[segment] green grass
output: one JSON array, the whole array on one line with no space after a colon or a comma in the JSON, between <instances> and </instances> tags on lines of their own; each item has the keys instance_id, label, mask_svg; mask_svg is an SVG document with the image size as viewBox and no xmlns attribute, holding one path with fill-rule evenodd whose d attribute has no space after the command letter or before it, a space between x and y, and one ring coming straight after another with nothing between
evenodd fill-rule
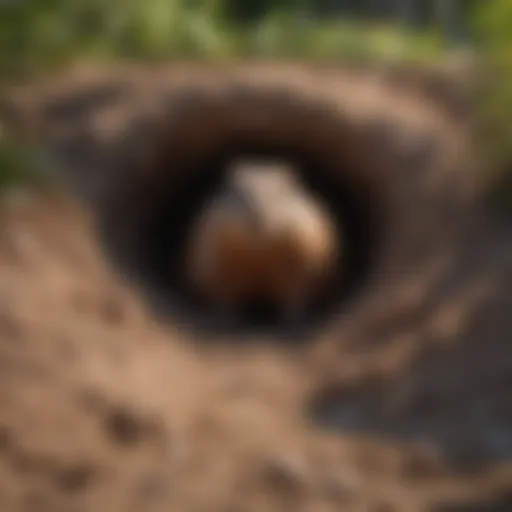
<instances>
[{"instance_id":1,"label":"green grass","mask_svg":"<svg viewBox=\"0 0 512 512\"><path fill-rule=\"evenodd\" d=\"M35 147L27 147L27 145L21 144L14 139L4 139L0 141L0 190L4 191L21 186L50 184L45 178L43 170L44 157L41 151Z\"/></svg>"},{"instance_id":2,"label":"green grass","mask_svg":"<svg viewBox=\"0 0 512 512\"><path fill-rule=\"evenodd\" d=\"M239 37L237 49L242 55L252 57L266 57L303 58L317 61L321 60L396 61L426 61L438 59L443 52L443 42L435 33L411 34L395 26L383 25L375 25L371 26L358 23L335 20L319 22L296 21L289 17L278 14L267 18L261 23Z\"/></svg>"},{"instance_id":3,"label":"green grass","mask_svg":"<svg viewBox=\"0 0 512 512\"><path fill-rule=\"evenodd\" d=\"M494 0L479 5L474 14L473 27L476 43L481 54L485 72L486 82L478 109L480 124L480 131L479 136L481 149L487 161L489 171L496 180L497 185L495 195L499 200L500 205L507 204L512 208L512 122L512 89L510 85L512 81L512 3L508 0Z\"/></svg>"},{"instance_id":4,"label":"green grass","mask_svg":"<svg viewBox=\"0 0 512 512\"><path fill-rule=\"evenodd\" d=\"M443 51L443 39L434 33L422 34L411 34L395 26L370 26L344 20L317 20L301 18L292 12L272 12L258 24L237 26L227 22L221 14L216 1L187 2L175 0L125 0L121 3L102 0L27 0L23 2L12 2L0 8L0 73L7 74L37 72L59 66L75 59L111 59L122 58L152 60L179 58L213 60L240 57L326 59L349 59L426 60L437 58Z\"/></svg>"}]
</instances>

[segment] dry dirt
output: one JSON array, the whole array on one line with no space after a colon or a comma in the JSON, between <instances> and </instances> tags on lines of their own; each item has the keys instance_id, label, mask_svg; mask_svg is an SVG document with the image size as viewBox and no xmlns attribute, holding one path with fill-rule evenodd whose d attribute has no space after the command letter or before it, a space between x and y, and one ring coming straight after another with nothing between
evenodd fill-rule
<instances>
[{"instance_id":1,"label":"dry dirt","mask_svg":"<svg viewBox=\"0 0 512 512\"><path fill-rule=\"evenodd\" d=\"M92 230L90 215L68 199L55 195L34 196L27 204L3 206L0 223L0 510L35 512L143 511L218 512L302 511L307 512L504 512L512 510L512 246L510 221L492 219L477 211L453 249L440 242L412 272L396 268L397 276L375 283L373 296L352 315L342 317L310 344L283 347L263 340L259 343L196 343L189 332L157 324L141 300L108 265Z\"/></svg>"},{"instance_id":2,"label":"dry dirt","mask_svg":"<svg viewBox=\"0 0 512 512\"><path fill-rule=\"evenodd\" d=\"M11 511L167 510L188 511L302 510L307 511L442 511L444 502L497 498L512 486L512 405L510 395L512 370L511 325L512 245L503 231L485 229L468 251L464 278L420 319L391 318L375 332L361 332L352 339L336 341L337 355L319 372L320 359L312 349L280 349L270 344L236 349L193 344L184 334L157 327L135 297L111 274L91 234L89 220L77 206L56 197L40 197L25 206L5 207L1 218L0 275L1 291L0 404L0 508ZM512 502L506 498L495 510L486 500L478 507L452 510L509 511ZM481 304L487 293L496 295Z\"/></svg>"}]
</instances>

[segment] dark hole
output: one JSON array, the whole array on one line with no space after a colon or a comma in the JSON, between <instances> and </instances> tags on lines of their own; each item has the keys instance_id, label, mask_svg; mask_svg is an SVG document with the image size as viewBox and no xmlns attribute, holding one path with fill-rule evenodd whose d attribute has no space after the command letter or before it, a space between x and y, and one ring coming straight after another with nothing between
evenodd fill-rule
<instances>
[{"instance_id":1,"label":"dark hole","mask_svg":"<svg viewBox=\"0 0 512 512\"><path fill-rule=\"evenodd\" d=\"M175 305L178 301L181 312L193 313L196 319L206 319L211 312L210 305L203 303L192 293L184 279L182 252L186 236L192 221L204 202L220 185L229 160L239 156L256 158L267 157L283 158L295 164L304 181L312 192L323 197L337 220L344 227L347 249L342 270L335 277L328 293L314 304L303 318L301 328L315 327L335 312L360 289L370 269L376 250L378 227L372 199L342 177L347 174L342 162L333 162L304 148L288 145L265 144L240 140L231 142L207 154L194 155L194 162L173 158L172 167L180 166L180 179L174 178L169 186L162 185L159 197L143 229L143 234L139 244L139 257L145 274L143 278L160 296L169 298ZM228 328L274 332L282 327L278 313L272 306L256 299L240 306L236 323Z\"/></svg>"}]
</instances>

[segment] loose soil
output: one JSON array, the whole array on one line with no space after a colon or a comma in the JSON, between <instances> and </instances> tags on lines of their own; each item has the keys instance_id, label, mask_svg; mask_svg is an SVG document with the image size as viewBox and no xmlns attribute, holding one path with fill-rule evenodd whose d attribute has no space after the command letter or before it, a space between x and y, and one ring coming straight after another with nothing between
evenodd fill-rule
<instances>
[{"instance_id":1,"label":"loose soil","mask_svg":"<svg viewBox=\"0 0 512 512\"><path fill-rule=\"evenodd\" d=\"M467 213L471 219L448 252L444 241L413 271L396 269L398 277L375 284L375 293L352 315L345 315L309 344L280 346L272 343L205 343L183 329L157 323L143 298L111 267L94 232L90 212L62 194L34 194L30 201L2 206L0 224L0 509L11 512L167 511L188 512L330 511L371 512L512 511L512 254L511 221L494 219L476 207Z\"/></svg>"}]
</instances>

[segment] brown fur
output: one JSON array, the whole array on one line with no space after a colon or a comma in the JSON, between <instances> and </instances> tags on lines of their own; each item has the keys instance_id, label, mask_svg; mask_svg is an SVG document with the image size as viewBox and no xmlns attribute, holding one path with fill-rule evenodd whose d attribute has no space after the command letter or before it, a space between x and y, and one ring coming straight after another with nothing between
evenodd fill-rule
<instances>
[{"instance_id":1,"label":"brown fur","mask_svg":"<svg viewBox=\"0 0 512 512\"><path fill-rule=\"evenodd\" d=\"M189 241L187 265L188 274L199 293L218 304L226 313L239 303L255 298L271 301L290 319L299 316L328 281L340 247L339 234L327 209L306 190L290 170L280 164L251 164L242 162L229 173L225 189L208 204L193 227Z\"/></svg>"}]
</instances>

